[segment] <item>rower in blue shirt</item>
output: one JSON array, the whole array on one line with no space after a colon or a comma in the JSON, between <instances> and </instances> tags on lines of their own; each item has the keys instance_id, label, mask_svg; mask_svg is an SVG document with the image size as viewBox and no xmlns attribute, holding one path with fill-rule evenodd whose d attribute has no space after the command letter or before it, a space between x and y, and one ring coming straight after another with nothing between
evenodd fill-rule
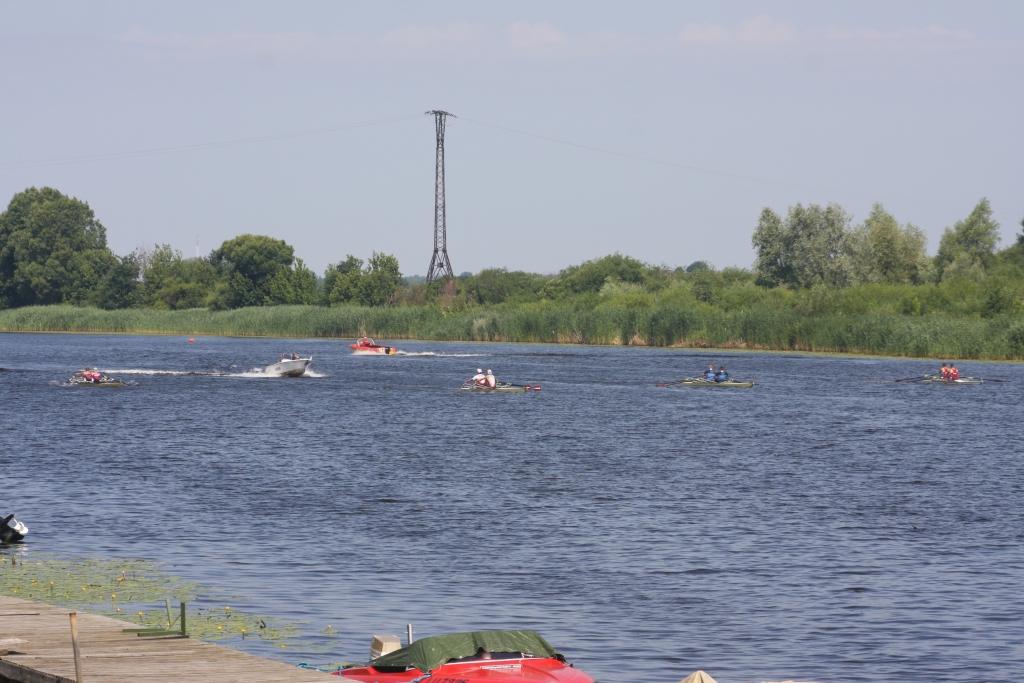
<instances>
[{"instance_id":1,"label":"rower in blue shirt","mask_svg":"<svg viewBox=\"0 0 1024 683\"><path fill-rule=\"evenodd\" d=\"M710 365L704 373L704 379L707 381L716 381L716 374L713 365Z\"/></svg>"},{"instance_id":2,"label":"rower in blue shirt","mask_svg":"<svg viewBox=\"0 0 1024 683\"><path fill-rule=\"evenodd\" d=\"M729 379L729 375L724 366L720 366L718 371L714 376L714 381L719 382L724 382Z\"/></svg>"}]
</instances>

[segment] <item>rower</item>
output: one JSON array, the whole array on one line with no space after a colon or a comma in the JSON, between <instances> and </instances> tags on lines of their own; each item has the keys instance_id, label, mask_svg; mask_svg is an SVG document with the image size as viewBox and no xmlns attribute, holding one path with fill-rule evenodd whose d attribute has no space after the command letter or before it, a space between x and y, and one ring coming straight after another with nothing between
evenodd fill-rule
<instances>
[{"instance_id":1,"label":"rower","mask_svg":"<svg viewBox=\"0 0 1024 683\"><path fill-rule=\"evenodd\" d=\"M713 364L711 364L704 373L704 379L707 381L715 381L716 377L716 373Z\"/></svg>"},{"instance_id":2,"label":"rower","mask_svg":"<svg viewBox=\"0 0 1024 683\"><path fill-rule=\"evenodd\" d=\"M482 369L478 368L475 375L472 377L471 381L475 384L481 386L486 386L486 376Z\"/></svg>"},{"instance_id":3,"label":"rower","mask_svg":"<svg viewBox=\"0 0 1024 683\"><path fill-rule=\"evenodd\" d=\"M959 379L960 375L958 369L951 362L948 369L947 380L950 381L954 381Z\"/></svg>"},{"instance_id":4,"label":"rower","mask_svg":"<svg viewBox=\"0 0 1024 683\"><path fill-rule=\"evenodd\" d=\"M714 377L715 382L723 382L728 381L729 375L724 366L720 366L717 372Z\"/></svg>"},{"instance_id":5,"label":"rower","mask_svg":"<svg viewBox=\"0 0 1024 683\"><path fill-rule=\"evenodd\" d=\"M944 380L948 379L949 371L946 363L942 363L940 371L940 379Z\"/></svg>"},{"instance_id":6,"label":"rower","mask_svg":"<svg viewBox=\"0 0 1024 683\"><path fill-rule=\"evenodd\" d=\"M497 380L491 369L487 369L486 374L486 385L492 389L496 388Z\"/></svg>"}]
</instances>

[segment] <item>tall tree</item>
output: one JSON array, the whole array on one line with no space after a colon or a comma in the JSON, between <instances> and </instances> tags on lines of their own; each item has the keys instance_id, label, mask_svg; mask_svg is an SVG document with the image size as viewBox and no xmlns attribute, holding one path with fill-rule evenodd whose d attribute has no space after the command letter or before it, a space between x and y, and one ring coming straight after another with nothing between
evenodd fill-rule
<instances>
[{"instance_id":1,"label":"tall tree","mask_svg":"<svg viewBox=\"0 0 1024 683\"><path fill-rule=\"evenodd\" d=\"M925 248L925 234L918 228L910 224L901 227L893 216L886 211L881 204L875 204L864 224L852 232L849 241L851 275L855 281L865 283L873 282L896 283L920 283L924 279L928 264Z\"/></svg>"},{"instance_id":2,"label":"tall tree","mask_svg":"<svg viewBox=\"0 0 1024 683\"><path fill-rule=\"evenodd\" d=\"M282 240L260 235L244 234L225 242L210 254L210 262L221 274L223 281L219 289L217 306L229 308L268 305L291 302L278 299L288 288L281 285L281 277L289 277L295 257L293 248Z\"/></svg>"},{"instance_id":3,"label":"tall tree","mask_svg":"<svg viewBox=\"0 0 1024 683\"><path fill-rule=\"evenodd\" d=\"M345 260L336 264L329 265L325 272L322 290L322 302L326 305L355 301L359 295L362 273L363 261L352 255L348 255Z\"/></svg>"},{"instance_id":4,"label":"tall tree","mask_svg":"<svg viewBox=\"0 0 1024 683\"><path fill-rule=\"evenodd\" d=\"M794 287L810 287L815 285L842 286L847 283L849 275L846 255L850 218L836 203L826 206L797 204L790 209L784 222L770 209L763 210L752 240L757 252L756 267L760 283L770 285L784 284Z\"/></svg>"},{"instance_id":5,"label":"tall tree","mask_svg":"<svg viewBox=\"0 0 1024 683\"><path fill-rule=\"evenodd\" d=\"M965 276L980 274L991 265L994 259L995 247L999 240L999 225L992 217L991 207L987 198L982 198L967 217L944 231L935 260L936 277L941 280L955 275Z\"/></svg>"},{"instance_id":6,"label":"tall tree","mask_svg":"<svg viewBox=\"0 0 1024 683\"><path fill-rule=\"evenodd\" d=\"M780 216L766 206L762 211L756 228L752 237L752 243L757 252L755 267L759 284L770 286L778 286L791 283L793 277L789 251L790 247L787 242L787 231Z\"/></svg>"},{"instance_id":7,"label":"tall tree","mask_svg":"<svg viewBox=\"0 0 1024 683\"><path fill-rule=\"evenodd\" d=\"M115 263L102 274L89 302L100 308L109 309L127 308L136 304L139 285L140 264L135 254L130 254L121 258L113 257Z\"/></svg>"},{"instance_id":8,"label":"tall tree","mask_svg":"<svg viewBox=\"0 0 1024 683\"><path fill-rule=\"evenodd\" d=\"M9 307L67 302L84 303L93 296L103 274L116 264L116 258L107 247L105 229L85 202L66 196L51 187L28 189L15 195L6 209L0 216L0 307Z\"/></svg>"},{"instance_id":9,"label":"tall tree","mask_svg":"<svg viewBox=\"0 0 1024 683\"><path fill-rule=\"evenodd\" d=\"M141 266L142 281L137 298L143 306L164 309L180 309L197 308L205 305L214 292L217 279L217 272L206 258L184 259L180 251L165 244L156 246L150 251L141 250L136 253Z\"/></svg>"},{"instance_id":10,"label":"tall tree","mask_svg":"<svg viewBox=\"0 0 1024 683\"><path fill-rule=\"evenodd\" d=\"M387 254L374 252L368 261L366 270L360 284L359 302L365 306L382 306L393 302L396 292L402 281L398 260L395 256Z\"/></svg>"}]
</instances>

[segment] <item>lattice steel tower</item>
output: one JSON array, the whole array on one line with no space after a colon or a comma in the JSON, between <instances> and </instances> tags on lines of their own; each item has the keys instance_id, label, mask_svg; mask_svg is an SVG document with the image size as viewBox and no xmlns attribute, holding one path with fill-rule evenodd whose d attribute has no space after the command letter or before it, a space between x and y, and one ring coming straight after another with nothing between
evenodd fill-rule
<instances>
[{"instance_id":1,"label":"lattice steel tower","mask_svg":"<svg viewBox=\"0 0 1024 683\"><path fill-rule=\"evenodd\" d=\"M436 132L435 202L434 223L434 245L433 252L427 272L426 280L427 284L439 277L453 279L454 275L447 251L446 244L445 172L444 153L444 137L446 121L446 117L455 116L447 111L433 110L425 113L434 116Z\"/></svg>"}]
</instances>

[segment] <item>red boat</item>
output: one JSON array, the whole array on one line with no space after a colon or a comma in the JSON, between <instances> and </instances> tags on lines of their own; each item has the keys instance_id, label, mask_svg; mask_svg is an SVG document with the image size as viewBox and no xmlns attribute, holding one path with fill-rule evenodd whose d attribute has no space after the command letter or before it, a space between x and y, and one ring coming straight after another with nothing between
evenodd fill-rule
<instances>
[{"instance_id":1,"label":"red boat","mask_svg":"<svg viewBox=\"0 0 1024 683\"><path fill-rule=\"evenodd\" d=\"M366 683L408 683L412 681L475 683L593 683L594 678L574 668L535 631L502 631L456 633L422 638L405 647L374 659L366 666L348 668L333 673L345 678Z\"/></svg>"},{"instance_id":2,"label":"red boat","mask_svg":"<svg viewBox=\"0 0 1024 683\"><path fill-rule=\"evenodd\" d=\"M353 354L362 355L397 355L398 349L394 347L377 345L370 337L362 337L349 346L353 349Z\"/></svg>"}]
</instances>

